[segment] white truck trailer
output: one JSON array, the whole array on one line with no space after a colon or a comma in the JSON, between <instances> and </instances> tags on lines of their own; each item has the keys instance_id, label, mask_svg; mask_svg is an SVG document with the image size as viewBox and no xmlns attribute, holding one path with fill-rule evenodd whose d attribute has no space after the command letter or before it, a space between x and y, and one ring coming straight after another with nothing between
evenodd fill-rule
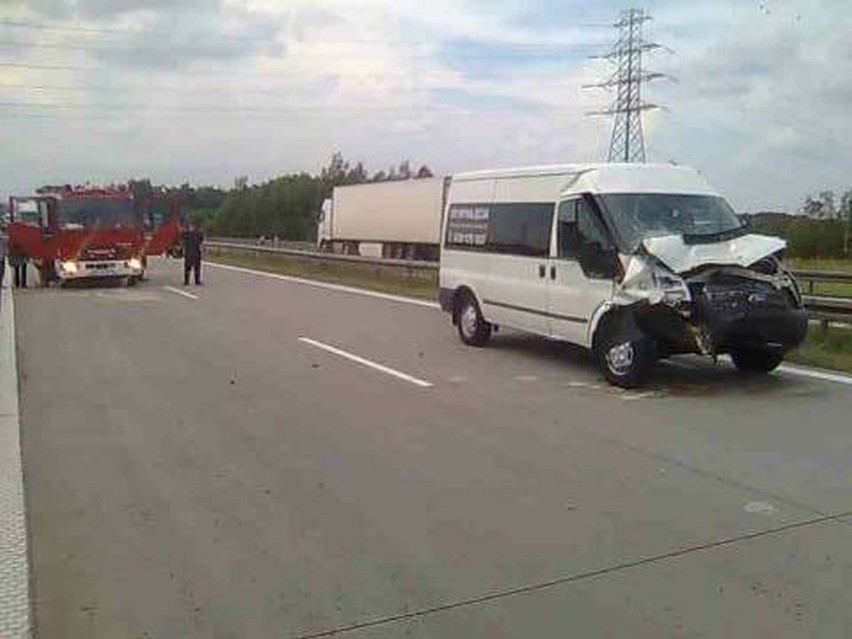
<instances>
[{"instance_id":1,"label":"white truck trailer","mask_svg":"<svg viewBox=\"0 0 852 639\"><path fill-rule=\"evenodd\" d=\"M319 251L402 259L437 260L438 256L442 218L450 178L425 178L335 187L332 198L325 201L319 216L317 239Z\"/></svg>"}]
</instances>

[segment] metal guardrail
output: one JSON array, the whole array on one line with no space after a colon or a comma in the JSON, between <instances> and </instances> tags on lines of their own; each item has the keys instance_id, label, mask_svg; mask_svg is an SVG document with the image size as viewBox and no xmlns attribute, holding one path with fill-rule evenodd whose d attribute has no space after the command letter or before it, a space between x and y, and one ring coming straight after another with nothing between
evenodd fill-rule
<instances>
[{"instance_id":1,"label":"metal guardrail","mask_svg":"<svg viewBox=\"0 0 852 639\"><path fill-rule=\"evenodd\" d=\"M220 237L210 237L206 240L208 244L215 243L238 244L242 246L279 248L308 251L315 251L316 243L309 241L275 240L275 238L265 238L262 240L259 238L242 238Z\"/></svg>"},{"instance_id":2,"label":"metal guardrail","mask_svg":"<svg viewBox=\"0 0 852 639\"><path fill-rule=\"evenodd\" d=\"M436 262L407 260L336 254L256 244L255 239L242 242L211 240L206 243L208 247L241 250L249 250L253 252L275 254L321 262L351 263L403 269L409 271L437 271L440 265ZM852 322L852 297L833 297L812 295L814 282L846 283L852 285L852 274L840 272L818 271L793 271L801 286L805 282L808 293L803 296L805 306L812 318L825 322Z\"/></svg>"},{"instance_id":3,"label":"metal guardrail","mask_svg":"<svg viewBox=\"0 0 852 639\"><path fill-rule=\"evenodd\" d=\"M839 322L848 323L852 322L852 298L835 298L804 295L803 300L809 315L812 319L819 320L825 322Z\"/></svg>"},{"instance_id":4,"label":"metal guardrail","mask_svg":"<svg viewBox=\"0 0 852 639\"><path fill-rule=\"evenodd\" d=\"M852 285L852 273L835 271L794 270L792 273L799 283L801 287L801 284L807 282L807 294L813 294L813 285L818 282L829 283L839 283ZM852 296L843 296L847 298Z\"/></svg>"},{"instance_id":5,"label":"metal guardrail","mask_svg":"<svg viewBox=\"0 0 852 639\"><path fill-rule=\"evenodd\" d=\"M208 240L205 245L212 248L220 248L240 250L249 250L254 252L284 255L309 260L331 262L351 263L414 270L438 271L439 266L437 262L381 258L356 255L337 254L286 248L280 248L264 245L237 243L229 241Z\"/></svg>"}]
</instances>

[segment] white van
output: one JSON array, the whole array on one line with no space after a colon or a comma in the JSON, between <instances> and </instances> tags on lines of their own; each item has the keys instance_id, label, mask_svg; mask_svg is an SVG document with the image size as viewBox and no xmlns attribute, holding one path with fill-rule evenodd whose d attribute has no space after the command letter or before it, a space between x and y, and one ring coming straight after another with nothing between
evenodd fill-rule
<instances>
[{"instance_id":1,"label":"white van","mask_svg":"<svg viewBox=\"0 0 852 639\"><path fill-rule=\"evenodd\" d=\"M623 388L638 385L655 359L681 353L730 354L739 370L766 373L780 364L786 351L800 344L806 335L807 320L798 286L779 261L786 244L782 239L752 234L728 204L693 168L642 163L556 166L473 172L453 176L443 222L440 269L440 304L450 314L463 342L475 346L486 345L495 327L509 327L591 348L604 377Z\"/></svg>"}]
</instances>

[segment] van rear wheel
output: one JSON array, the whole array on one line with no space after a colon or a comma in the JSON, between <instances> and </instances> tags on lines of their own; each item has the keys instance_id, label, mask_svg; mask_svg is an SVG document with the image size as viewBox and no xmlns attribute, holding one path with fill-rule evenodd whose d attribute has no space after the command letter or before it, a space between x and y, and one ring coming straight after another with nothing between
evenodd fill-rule
<instances>
[{"instance_id":1,"label":"van rear wheel","mask_svg":"<svg viewBox=\"0 0 852 639\"><path fill-rule=\"evenodd\" d=\"M456 315L456 322L460 339L467 345L479 347L485 346L491 337L492 327L483 317L476 301L470 293L464 293L457 306Z\"/></svg>"},{"instance_id":2,"label":"van rear wheel","mask_svg":"<svg viewBox=\"0 0 852 639\"><path fill-rule=\"evenodd\" d=\"M655 350L653 341L639 331L626 329L614 320L604 327L602 335L596 340L593 353L597 366L609 383L624 388L634 388L642 384L655 360Z\"/></svg>"}]
</instances>

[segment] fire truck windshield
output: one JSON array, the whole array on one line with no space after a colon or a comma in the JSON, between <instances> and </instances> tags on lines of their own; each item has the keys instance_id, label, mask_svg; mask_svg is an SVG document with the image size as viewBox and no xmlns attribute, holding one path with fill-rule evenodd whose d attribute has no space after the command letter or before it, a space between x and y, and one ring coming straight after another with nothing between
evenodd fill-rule
<instances>
[{"instance_id":1,"label":"fire truck windshield","mask_svg":"<svg viewBox=\"0 0 852 639\"><path fill-rule=\"evenodd\" d=\"M58 216L60 227L68 229L78 228L95 229L134 228L141 226L142 221L140 216L134 211L133 201L129 199L109 198L67 198L58 201Z\"/></svg>"}]
</instances>

